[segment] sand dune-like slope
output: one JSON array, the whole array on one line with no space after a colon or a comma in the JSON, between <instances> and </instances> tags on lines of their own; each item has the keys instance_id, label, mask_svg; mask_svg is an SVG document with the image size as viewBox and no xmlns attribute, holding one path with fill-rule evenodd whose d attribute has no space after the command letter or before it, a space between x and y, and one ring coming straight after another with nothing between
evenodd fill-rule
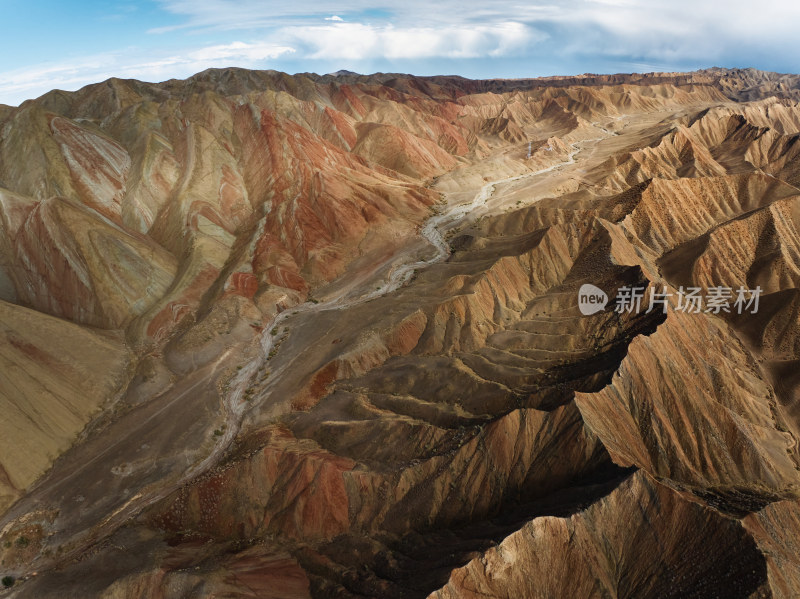
<instances>
[{"instance_id":1,"label":"sand dune-like slope","mask_svg":"<svg viewBox=\"0 0 800 599\"><path fill-rule=\"evenodd\" d=\"M0 348L0 401L3 407L0 447L0 465L3 477L0 486L0 505L4 509L47 469L53 459L72 444L88 419L110 400L127 378L126 368L131 357L119 334L109 334L84 328L69 322L0 300L0 326L2 337Z\"/></svg>"}]
</instances>

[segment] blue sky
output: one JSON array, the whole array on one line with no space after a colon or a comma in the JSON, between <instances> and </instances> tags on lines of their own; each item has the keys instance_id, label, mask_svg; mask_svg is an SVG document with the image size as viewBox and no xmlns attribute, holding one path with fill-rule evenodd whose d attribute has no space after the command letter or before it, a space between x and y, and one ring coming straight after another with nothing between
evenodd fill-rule
<instances>
[{"instance_id":1,"label":"blue sky","mask_svg":"<svg viewBox=\"0 0 800 599\"><path fill-rule=\"evenodd\" d=\"M783 72L800 72L800 3L776 0L711 2L704 0L576 0L554 1L456 0L387 2L354 0L300 2L296 0L0 0L3 17L3 34L0 45L0 103L15 105L55 88L72 90L113 76L151 81L182 78L211 67L237 67L323 73L344 69L360 72L407 72L421 75L456 74L474 78L527 77L566 74L689 70L711 66L752 67Z\"/></svg>"}]
</instances>

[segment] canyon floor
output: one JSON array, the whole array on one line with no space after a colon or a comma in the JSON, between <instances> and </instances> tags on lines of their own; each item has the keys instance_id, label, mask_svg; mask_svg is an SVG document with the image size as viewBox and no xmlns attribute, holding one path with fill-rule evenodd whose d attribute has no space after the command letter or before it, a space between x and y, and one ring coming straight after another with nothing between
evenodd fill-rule
<instances>
[{"instance_id":1,"label":"canyon floor","mask_svg":"<svg viewBox=\"0 0 800 599\"><path fill-rule=\"evenodd\" d=\"M0 575L14 578L0 595L37 598L572 597L792 597L800 593L800 382L796 374L800 348L800 77L747 70L492 81L398 75L302 75L225 69L158 84L115 79L71 93L55 91L15 108L0 106L0 364L0 405ZM758 311L680 309L686 287L762 290ZM643 304L666 292L666 310L614 310L624 286L644 289ZM606 308L586 316L578 309L579 289L589 283L611 298Z\"/></svg>"}]
</instances>

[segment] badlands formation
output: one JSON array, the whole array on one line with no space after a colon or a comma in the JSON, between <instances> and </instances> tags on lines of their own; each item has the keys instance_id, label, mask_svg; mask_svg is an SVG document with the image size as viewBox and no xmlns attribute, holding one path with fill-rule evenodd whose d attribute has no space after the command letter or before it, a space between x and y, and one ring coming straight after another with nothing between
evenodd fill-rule
<instances>
[{"instance_id":1,"label":"badlands formation","mask_svg":"<svg viewBox=\"0 0 800 599\"><path fill-rule=\"evenodd\" d=\"M15 108L0 106L0 568L7 597L60 599L303 598L798 597L800 587L800 77L746 70L491 81L397 75L297 75L226 68L159 84L114 79L71 93L55 91ZM678 306L680 287L762 289L758 312L687 312ZM623 286L645 288L644 305L667 287L669 310L614 310ZM611 297L607 309L582 315L577 291L589 283Z\"/></svg>"}]
</instances>

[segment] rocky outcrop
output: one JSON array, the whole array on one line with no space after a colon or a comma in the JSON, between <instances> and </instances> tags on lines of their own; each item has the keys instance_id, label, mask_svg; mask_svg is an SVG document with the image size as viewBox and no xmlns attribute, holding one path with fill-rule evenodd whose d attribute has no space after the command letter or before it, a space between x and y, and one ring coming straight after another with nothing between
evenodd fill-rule
<instances>
[{"instance_id":1,"label":"rocky outcrop","mask_svg":"<svg viewBox=\"0 0 800 599\"><path fill-rule=\"evenodd\" d=\"M728 520L669 491L642 473L636 473L610 494L587 509L566 518L544 517L534 519L479 558L453 572L447 585L430 596L435 599L524 596L529 597L702 597L746 596L763 592L762 582L766 567L763 557L741 523Z\"/></svg>"}]
</instances>

